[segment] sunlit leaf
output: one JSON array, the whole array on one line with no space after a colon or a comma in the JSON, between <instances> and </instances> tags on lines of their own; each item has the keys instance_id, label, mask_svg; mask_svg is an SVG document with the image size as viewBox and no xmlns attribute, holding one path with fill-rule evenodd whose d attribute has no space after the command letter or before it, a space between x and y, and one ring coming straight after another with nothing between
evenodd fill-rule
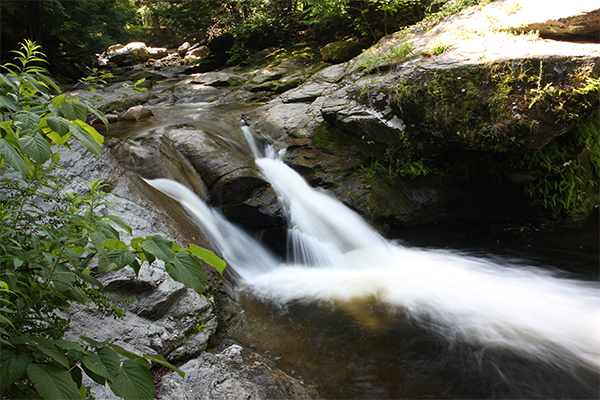
<instances>
[{"instance_id":1,"label":"sunlit leaf","mask_svg":"<svg viewBox=\"0 0 600 400\"><path fill-rule=\"evenodd\" d=\"M219 257L213 252L193 244L190 244L188 250L195 256L201 259L213 267L214 267L221 275L226 267L226 262Z\"/></svg>"}]
</instances>

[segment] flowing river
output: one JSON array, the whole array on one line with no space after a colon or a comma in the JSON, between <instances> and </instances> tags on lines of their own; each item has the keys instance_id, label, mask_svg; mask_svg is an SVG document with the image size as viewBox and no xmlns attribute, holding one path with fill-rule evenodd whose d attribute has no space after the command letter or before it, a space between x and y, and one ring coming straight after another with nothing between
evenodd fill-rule
<instances>
[{"instance_id":1,"label":"flowing river","mask_svg":"<svg viewBox=\"0 0 600 400\"><path fill-rule=\"evenodd\" d=\"M148 183L180 202L207 232L235 275L240 302L248 320L247 332L241 333L239 339L275 360L284 371L315 385L323 398L598 398L600 357L600 298L597 255L564 254L562 258L540 254L533 260L530 252L494 252L415 246L406 238L401 242L384 238L359 216L323 191L311 187L270 148L262 149L255 144L248 126L240 129L249 141L249 147L264 178L273 186L289 215L288 257L283 261L270 253L260 242L229 222L181 184L167 180L153 180ZM180 109L188 120L197 121L213 114L212 130L226 129L218 112L206 110L209 104L189 103ZM182 116L171 109L155 109L158 122L162 115Z\"/></svg>"}]
</instances>

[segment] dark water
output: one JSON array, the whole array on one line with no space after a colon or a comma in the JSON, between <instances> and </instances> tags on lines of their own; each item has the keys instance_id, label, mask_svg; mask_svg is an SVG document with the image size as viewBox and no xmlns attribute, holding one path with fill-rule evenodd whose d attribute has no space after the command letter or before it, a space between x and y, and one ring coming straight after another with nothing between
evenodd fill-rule
<instances>
[{"instance_id":1,"label":"dark water","mask_svg":"<svg viewBox=\"0 0 600 400\"><path fill-rule=\"evenodd\" d=\"M374 302L366 302L348 310L329 305L301 302L279 306L257 299L242 289L238 294L248 321L247 330L238 338L274 360L280 368L296 377L316 386L324 399L396 399L419 398L442 399L600 399L599 369L566 360L542 361L501 348L485 348L468 343L452 341L440 334L441 329L435 321L423 319L417 321ZM436 224L403 232L402 243L416 247L456 249L466 254L502 259L552 270L565 277L581 279L597 283L599 278L598 235L598 219L594 217L585 226L568 229L540 231L527 229L499 233L485 228L460 224Z\"/></svg>"}]
</instances>

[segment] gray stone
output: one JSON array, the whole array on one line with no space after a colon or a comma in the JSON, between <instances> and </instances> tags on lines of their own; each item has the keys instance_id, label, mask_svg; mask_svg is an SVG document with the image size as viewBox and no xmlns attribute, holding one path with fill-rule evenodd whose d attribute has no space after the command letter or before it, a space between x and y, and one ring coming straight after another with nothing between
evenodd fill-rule
<instances>
[{"instance_id":1,"label":"gray stone","mask_svg":"<svg viewBox=\"0 0 600 400\"><path fill-rule=\"evenodd\" d=\"M302 383L288 376L270 365L260 356L250 353L237 344L230 344L221 352L216 354L202 353L201 357L190 361L183 365L180 369L185 372L185 378L173 373L163 376L160 381L160 387L156 397L160 400L229 400L242 399L246 400L311 399L319 397L314 389L303 387Z\"/></svg>"},{"instance_id":2,"label":"gray stone","mask_svg":"<svg viewBox=\"0 0 600 400\"><path fill-rule=\"evenodd\" d=\"M135 122L147 119L154 117L153 112L149 109L141 105L137 105L129 108L124 114L121 118L126 121Z\"/></svg>"}]
</instances>

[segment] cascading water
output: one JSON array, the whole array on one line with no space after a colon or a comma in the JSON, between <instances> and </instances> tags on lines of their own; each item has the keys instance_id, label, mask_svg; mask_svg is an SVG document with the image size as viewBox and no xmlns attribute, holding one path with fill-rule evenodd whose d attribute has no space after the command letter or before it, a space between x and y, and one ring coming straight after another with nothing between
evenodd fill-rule
<instances>
[{"instance_id":1,"label":"cascading water","mask_svg":"<svg viewBox=\"0 0 600 400\"><path fill-rule=\"evenodd\" d=\"M265 149L266 156L261 155L255 144L250 144L264 178L272 185L289 214L288 262L279 262L258 242L232 225L218 213L208 207L186 188L172 181L161 180L149 181L153 186L179 201L198 219L247 290L257 297L280 304L297 301L333 304L352 314L358 309L351 305L373 301L386 307L388 312L403 314L445 337L449 342L466 343L482 348L507 349L517 354L550 364L566 364L593 371L600 365L600 297L597 285L558 277L544 271L522 265L510 266L510 260L495 260L466 256L455 252L413 249L385 240L357 215L339 202L309 185L303 178L285 164L272 149ZM242 127L247 138L252 136L248 128Z\"/></svg>"}]
</instances>

